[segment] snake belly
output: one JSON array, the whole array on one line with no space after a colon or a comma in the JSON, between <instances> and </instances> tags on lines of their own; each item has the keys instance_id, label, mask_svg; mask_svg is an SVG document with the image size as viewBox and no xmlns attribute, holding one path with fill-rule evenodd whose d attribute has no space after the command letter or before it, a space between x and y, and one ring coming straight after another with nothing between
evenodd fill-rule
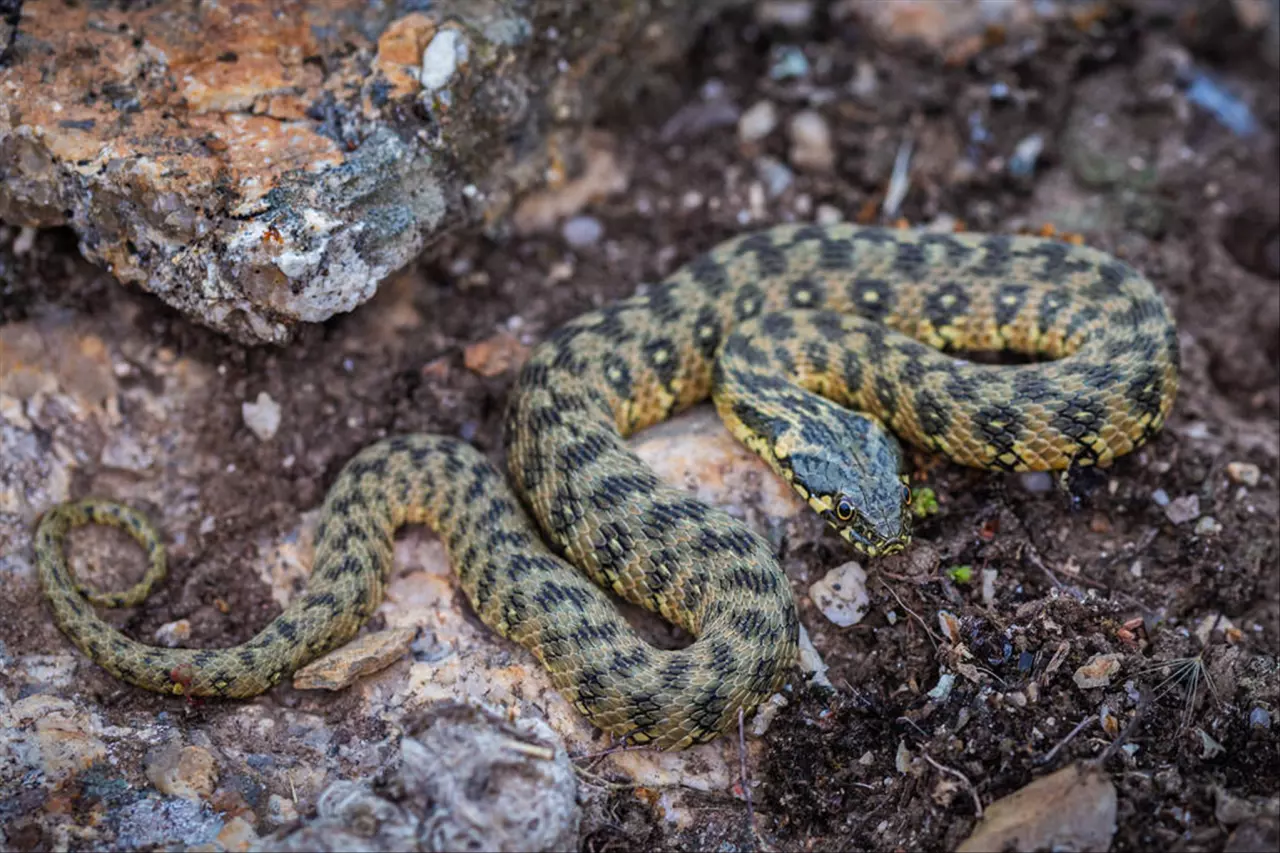
<instances>
[{"instance_id":1,"label":"snake belly","mask_svg":"<svg viewBox=\"0 0 1280 853\"><path fill-rule=\"evenodd\" d=\"M314 658L350 640L378 606L392 566L392 536L405 523L425 523L441 534L466 596L485 624L529 649L547 669L555 686L597 727L633 742L674 749L713 739L779 688L796 661L799 623L790 587L768 543L741 522L664 483L627 448L624 438L711 396L729 427L825 513L831 506L800 487L792 462L816 451L847 455L866 448L830 446L839 409L814 405L810 392L851 407L908 442L976 467L1022 471L1106 463L1138 446L1162 426L1176 392L1178 353L1173 318L1151 283L1109 255L1043 238L928 233L837 225L791 225L745 235L717 246L646 292L572 320L534 350L512 389L504 431L510 484L483 454L454 438L418 434L384 440L361 451L340 473L322 508L314 566L306 590L252 640L227 650L160 649L135 642L102 621L89 605L137 604L163 572L163 548L146 519L126 507L101 500L62 505L46 513L35 536L38 570L59 627L90 657L120 679L159 692L237 697L259 694ZM99 593L78 582L66 563L62 543L70 527L91 522L121 525L152 555L148 577L126 594ZM659 614L696 637L684 650L657 650L638 637L605 590ZM1009 367L974 364L944 354L955 349L1010 351L1057 360ZM897 471L873 463L872 477L897 477Z\"/></svg>"}]
</instances>

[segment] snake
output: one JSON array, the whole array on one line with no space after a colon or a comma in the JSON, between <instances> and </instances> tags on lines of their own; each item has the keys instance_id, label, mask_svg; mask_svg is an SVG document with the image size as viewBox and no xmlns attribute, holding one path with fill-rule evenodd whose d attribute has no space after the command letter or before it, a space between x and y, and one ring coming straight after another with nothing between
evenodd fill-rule
<instances>
[{"instance_id":1,"label":"snake","mask_svg":"<svg viewBox=\"0 0 1280 853\"><path fill-rule=\"evenodd\" d=\"M553 684L595 727L625 742L675 750L715 739L781 688L798 662L799 607L773 546L750 526L662 479L629 448L627 437L709 398L732 433L771 467L857 553L875 558L900 552L911 541L911 489L905 473L903 443L970 467L1009 472L1107 466L1160 431L1176 395L1179 359L1175 319L1153 284L1125 262L1100 251L1045 236L951 233L840 224L786 224L730 238L635 295L570 320L532 350L512 386L503 423L506 475L483 451L449 435L403 434L369 445L345 464L323 501L309 583L262 632L239 646L217 649L160 648L139 643L102 621L93 606L136 606L166 571L160 537L141 512L98 498L55 506L41 517L34 543L38 573L57 625L87 656L120 680L160 693L241 698L262 693L305 664L350 641L379 606L392 569L393 536L403 524L426 524L441 537L467 600L488 628L526 648L546 668ZM101 592L75 576L64 556L68 530L89 522L119 526L146 550L150 564L142 580L125 592ZM659 649L642 639L614 602L613 595L656 613L694 637L685 648ZM1013 353L1012 364L976 357L991 352Z\"/></svg>"}]
</instances>

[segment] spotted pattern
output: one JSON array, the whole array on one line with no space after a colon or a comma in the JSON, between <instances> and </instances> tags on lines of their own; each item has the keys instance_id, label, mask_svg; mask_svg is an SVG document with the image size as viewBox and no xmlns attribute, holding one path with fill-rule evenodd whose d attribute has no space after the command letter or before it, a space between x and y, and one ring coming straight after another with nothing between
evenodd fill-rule
<instances>
[{"instance_id":1,"label":"spotted pattern","mask_svg":"<svg viewBox=\"0 0 1280 853\"><path fill-rule=\"evenodd\" d=\"M58 625L86 654L120 679L158 692L239 697L261 693L312 659L350 640L380 603L392 562L392 535L404 523L425 523L440 532L473 609L492 629L528 648L544 664L557 688L598 727L631 741L675 749L712 739L778 689L797 658L798 621L790 587L767 542L745 525L665 484L628 449L624 438L710 396L733 433L768 461L843 536L865 555L892 553L908 542L910 517L898 438L981 469L1021 470L1104 464L1140 445L1162 426L1176 396L1178 353L1172 316L1151 284L1123 263L1096 251L1037 238L925 234L855 226L784 226L730 240L691 262L653 290L570 321L532 353L511 394L504 432L510 483L480 452L452 438L414 434L368 446L345 466L325 500L309 587L257 636L234 649L158 649L129 640L98 617L90 607L138 604L165 571L160 538L141 515L117 504L95 500L63 505L44 514L35 537L39 573ZM120 525L142 545L152 560L145 580L125 593L97 593L74 578L62 552L68 529L87 522ZM654 611L697 638L684 650L660 651L643 642L614 607L606 590ZM972 364L947 353L957 350L1011 350L1052 361L1011 366Z\"/></svg>"}]
</instances>

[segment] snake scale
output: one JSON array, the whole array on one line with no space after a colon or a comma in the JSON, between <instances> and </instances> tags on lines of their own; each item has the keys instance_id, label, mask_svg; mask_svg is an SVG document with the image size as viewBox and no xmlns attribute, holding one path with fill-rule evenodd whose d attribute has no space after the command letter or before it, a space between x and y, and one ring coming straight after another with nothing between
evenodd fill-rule
<instances>
[{"instance_id":1,"label":"snake scale","mask_svg":"<svg viewBox=\"0 0 1280 853\"><path fill-rule=\"evenodd\" d=\"M426 523L442 536L465 593L484 624L533 652L558 688L597 727L632 742L676 749L712 739L781 686L797 657L798 617L791 590L769 544L741 522L664 483L628 449L623 438L711 396L723 420L859 552L876 557L903 549L909 538L909 499L897 437L966 465L1013 472L1106 464L1137 447L1161 427L1176 395L1178 352L1174 319L1150 281L1108 254L1046 238L915 232L843 225L784 225L726 241L645 292L569 321L532 352L509 397L504 436L510 483L485 455L463 442L444 436L410 435L381 441L361 451L343 469L325 500L308 588L254 638L232 649L161 649L135 642L100 620L90 605L136 605L164 572L163 548L147 520L127 507L101 500L67 504L46 512L35 537L39 574L59 626L84 653L117 677L152 691L245 698L268 689L302 665L351 639L379 605L391 570L394 531L404 523ZM143 581L125 593L97 593L72 575L63 553L68 528L90 522L120 525L148 551L152 565ZM656 612L697 638L684 650L657 650L638 637L604 590ZM977 364L955 356L956 351L1011 351L1042 359L1011 365Z\"/></svg>"}]
</instances>

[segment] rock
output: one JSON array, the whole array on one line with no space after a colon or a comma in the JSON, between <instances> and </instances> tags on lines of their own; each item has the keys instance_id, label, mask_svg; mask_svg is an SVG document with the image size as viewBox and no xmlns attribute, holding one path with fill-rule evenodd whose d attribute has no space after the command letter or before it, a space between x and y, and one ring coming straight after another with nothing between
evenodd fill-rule
<instances>
[{"instance_id":1,"label":"rock","mask_svg":"<svg viewBox=\"0 0 1280 853\"><path fill-rule=\"evenodd\" d=\"M719 419L713 407L705 404L694 408L688 414L643 431L630 441L631 448L667 482L688 487L693 495L704 502L725 508L761 532L776 524L810 512L791 487L775 475L761 459L736 440Z\"/></svg>"},{"instance_id":2,"label":"rock","mask_svg":"<svg viewBox=\"0 0 1280 853\"><path fill-rule=\"evenodd\" d=\"M772 102L765 100L756 103L742 114L738 122L738 139L744 143L752 143L760 141L769 135L777 125L778 117L777 110Z\"/></svg>"},{"instance_id":3,"label":"rock","mask_svg":"<svg viewBox=\"0 0 1280 853\"><path fill-rule=\"evenodd\" d=\"M1202 647L1207 647L1210 643L1214 631L1221 631L1223 635L1229 636L1234 632L1238 630L1232 621L1223 615L1215 612L1208 614L1197 623L1194 634Z\"/></svg>"},{"instance_id":4,"label":"rock","mask_svg":"<svg viewBox=\"0 0 1280 853\"><path fill-rule=\"evenodd\" d=\"M1250 727L1265 730L1270 730L1272 723L1272 715L1267 709L1260 707L1254 707L1250 712L1248 719Z\"/></svg>"},{"instance_id":5,"label":"rock","mask_svg":"<svg viewBox=\"0 0 1280 853\"><path fill-rule=\"evenodd\" d=\"M832 225L843 221L844 215L840 209L828 204L821 204L817 206L815 213L815 221L821 225Z\"/></svg>"},{"instance_id":6,"label":"rock","mask_svg":"<svg viewBox=\"0 0 1280 853\"><path fill-rule=\"evenodd\" d=\"M117 432L111 436L103 447L100 457L101 464L109 468L137 473L145 471L155 462L154 455L133 436L125 432Z\"/></svg>"},{"instance_id":7,"label":"rock","mask_svg":"<svg viewBox=\"0 0 1280 853\"><path fill-rule=\"evenodd\" d=\"M850 561L828 571L822 579L811 585L809 592L811 599L828 620L840 627L849 627L860 622L869 610L870 599L866 589L866 573L857 561Z\"/></svg>"},{"instance_id":8,"label":"rock","mask_svg":"<svg viewBox=\"0 0 1280 853\"><path fill-rule=\"evenodd\" d=\"M363 676L378 672L405 656L417 632L408 628L394 628L387 630L361 635L344 646L296 671L293 676L293 687L304 690L314 689L341 690Z\"/></svg>"},{"instance_id":9,"label":"rock","mask_svg":"<svg viewBox=\"0 0 1280 853\"><path fill-rule=\"evenodd\" d=\"M1259 483L1261 475L1260 467L1252 463L1235 461L1230 463L1226 466L1226 472L1229 478L1235 483L1253 487Z\"/></svg>"},{"instance_id":10,"label":"rock","mask_svg":"<svg viewBox=\"0 0 1280 853\"><path fill-rule=\"evenodd\" d=\"M771 25L796 30L805 29L813 20L814 6L813 0L764 0L756 4L755 13L756 20L762 25L767 26Z\"/></svg>"},{"instance_id":11,"label":"rock","mask_svg":"<svg viewBox=\"0 0 1280 853\"><path fill-rule=\"evenodd\" d=\"M1041 471L1029 471L1015 475L1015 479L1021 488L1031 494L1043 494L1051 492L1054 487L1053 477L1049 472Z\"/></svg>"},{"instance_id":12,"label":"rock","mask_svg":"<svg viewBox=\"0 0 1280 853\"><path fill-rule=\"evenodd\" d=\"M827 676L829 667L824 662L809 636L807 631L802 623L799 633L799 666L801 671L809 676L811 683L834 690L834 687Z\"/></svg>"},{"instance_id":13,"label":"rock","mask_svg":"<svg viewBox=\"0 0 1280 853\"><path fill-rule=\"evenodd\" d=\"M1120 669L1124 656L1120 654L1113 653L1109 654L1096 654L1074 672L1073 679L1077 686L1083 689L1089 689L1108 686L1112 678Z\"/></svg>"},{"instance_id":14,"label":"rock","mask_svg":"<svg viewBox=\"0 0 1280 853\"><path fill-rule=\"evenodd\" d=\"M446 705L409 724L394 765L378 775L384 781L370 785L345 781L334 783L320 795L316 817L304 826L263 839L258 849L287 851L392 850L444 850L539 851L576 849L581 810L577 802L576 774L564 747L544 724L525 722L516 724L467 706Z\"/></svg>"},{"instance_id":15,"label":"rock","mask_svg":"<svg viewBox=\"0 0 1280 853\"><path fill-rule=\"evenodd\" d=\"M593 201L624 191L630 182L628 176L614 153L612 140L604 133L587 134L585 144L584 165L580 176L547 189L530 194L523 199L513 214L512 223L517 232L527 234L551 231L559 221L576 213Z\"/></svg>"},{"instance_id":16,"label":"rock","mask_svg":"<svg viewBox=\"0 0 1280 853\"><path fill-rule=\"evenodd\" d=\"M1280 847L1280 820L1271 815L1261 815L1236 827L1228 838L1223 849L1227 853L1270 853Z\"/></svg>"},{"instance_id":17,"label":"rock","mask_svg":"<svg viewBox=\"0 0 1280 853\"><path fill-rule=\"evenodd\" d=\"M820 172L833 171L835 164L835 154L830 127L823 116L815 110L803 110L793 116L788 126L791 145L789 156L793 165L802 170Z\"/></svg>"},{"instance_id":18,"label":"rock","mask_svg":"<svg viewBox=\"0 0 1280 853\"><path fill-rule=\"evenodd\" d=\"M102 739L103 727L95 714L82 711L72 701L45 694L35 694L16 701L10 706L0 699L0 741L14 744L10 755L24 765L23 772L42 773L47 782L54 783L80 772L107 758L107 745Z\"/></svg>"},{"instance_id":19,"label":"rock","mask_svg":"<svg viewBox=\"0 0 1280 853\"><path fill-rule=\"evenodd\" d=\"M992 804L975 830L957 849L958 853L974 853L986 850L1028 851L1045 849L1064 850L1107 850L1117 829L1117 797L1114 785L1104 773L1075 763L1034 782Z\"/></svg>"},{"instance_id":20,"label":"rock","mask_svg":"<svg viewBox=\"0 0 1280 853\"><path fill-rule=\"evenodd\" d=\"M1013 153L1008 162L1008 171L1013 177L1022 179L1029 178L1033 175L1038 160L1044 148L1044 138L1042 134L1036 133L1026 137L1017 144Z\"/></svg>"},{"instance_id":21,"label":"rock","mask_svg":"<svg viewBox=\"0 0 1280 853\"><path fill-rule=\"evenodd\" d=\"M755 172L763 184L767 196L772 199L781 195L794 183L794 175L786 165L770 157L763 156L755 160Z\"/></svg>"},{"instance_id":22,"label":"rock","mask_svg":"<svg viewBox=\"0 0 1280 853\"><path fill-rule=\"evenodd\" d=\"M1200 515L1200 503L1198 494L1191 493L1174 499L1164 508L1166 517L1174 524L1179 525L1197 519Z\"/></svg>"},{"instance_id":23,"label":"rock","mask_svg":"<svg viewBox=\"0 0 1280 853\"><path fill-rule=\"evenodd\" d=\"M430 41L423 53L419 81L426 92L435 92L443 88L452 80L460 65L465 63L469 54L469 47L465 38L457 29L441 29Z\"/></svg>"},{"instance_id":24,"label":"rock","mask_svg":"<svg viewBox=\"0 0 1280 853\"><path fill-rule=\"evenodd\" d=\"M532 7L514 0L377 3L330 0L301 4L81 4L64 8L28 3L0 71L0 219L19 226L72 226L86 255L124 281L138 284L191 318L247 343L285 343L300 323L319 322L367 301L383 281L447 229L499 219L517 196L575 157L572 136L600 110L636 91L626 80L651 77L655 67L680 57L708 18L744 0L688 4L605 2L567 10ZM576 57L571 74L557 69L565 57Z\"/></svg>"},{"instance_id":25,"label":"rock","mask_svg":"<svg viewBox=\"0 0 1280 853\"><path fill-rule=\"evenodd\" d=\"M469 345L464 349L464 364L467 369L486 377L494 377L520 367L528 356L529 348L525 346L511 333L504 331L486 339Z\"/></svg>"},{"instance_id":26,"label":"rock","mask_svg":"<svg viewBox=\"0 0 1280 853\"><path fill-rule=\"evenodd\" d=\"M802 49L793 45L781 45L774 49L769 72L770 78L776 81L783 81L793 79L803 78L809 75L810 64Z\"/></svg>"},{"instance_id":27,"label":"rock","mask_svg":"<svg viewBox=\"0 0 1280 853\"><path fill-rule=\"evenodd\" d=\"M241 404L242 416L246 425L260 441L268 441L276 434L281 422L281 408L267 392L260 392L254 403L246 402Z\"/></svg>"},{"instance_id":28,"label":"rock","mask_svg":"<svg viewBox=\"0 0 1280 853\"><path fill-rule=\"evenodd\" d=\"M218 776L217 762L211 753L199 746L182 746L174 741L153 751L147 756L146 777L156 789L165 795L192 800L207 799L217 786Z\"/></svg>"},{"instance_id":29,"label":"rock","mask_svg":"<svg viewBox=\"0 0 1280 853\"><path fill-rule=\"evenodd\" d=\"M1203 516L1197 522L1193 530L1196 535L1203 536L1215 536L1221 532L1223 528L1221 524L1212 516Z\"/></svg>"},{"instance_id":30,"label":"rock","mask_svg":"<svg viewBox=\"0 0 1280 853\"><path fill-rule=\"evenodd\" d=\"M156 630L154 637L157 645L170 648L175 648L185 645L191 635L191 622L186 619L180 619L165 624Z\"/></svg>"},{"instance_id":31,"label":"rock","mask_svg":"<svg viewBox=\"0 0 1280 853\"><path fill-rule=\"evenodd\" d=\"M576 216L566 221L562 229L562 235L566 243L573 248L583 248L597 245L603 236L604 230L603 226L597 218L589 216Z\"/></svg>"}]
</instances>

